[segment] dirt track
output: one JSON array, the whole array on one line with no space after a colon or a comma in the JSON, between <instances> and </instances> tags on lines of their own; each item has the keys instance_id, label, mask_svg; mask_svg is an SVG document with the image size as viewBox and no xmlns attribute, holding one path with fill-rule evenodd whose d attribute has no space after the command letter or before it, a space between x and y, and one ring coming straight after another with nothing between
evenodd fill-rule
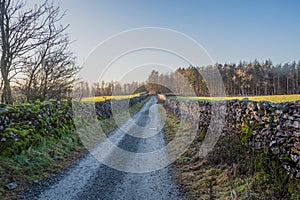
<instances>
[{"instance_id":1,"label":"dirt track","mask_svg":"<svg viewBox=\"0 0 300 200\"><path fill-rule=\"evenodd\" d=\"M121 149L125 150L132 153L132 155L122 159L119 164L119 168L125 170L119 171L103 164L89 154L79 160L62 174L55 184L53 184L48 188L42 192L39 196L33 198L42 200L49 199L65 200L72 199L107 199L111 200L116 199L129 199L158 200L162 199L167 200L182 199L179 193L177 185L172 181L172 169L167 167L149 172L140 173L144 166L148 162L142 162L138 160L134 153L148 153L160 149L165 146L164 135L163 131L156 131L161 129L162 125L162 121L158 109L156 97L152 97L137 114L131 120L109 134L109 140ZM162 163L168 156L165 154L160 156L162 160L154 160L150 163ZM91 152L103 152L103 145L100 144ZM105 157L114 156L114 150L106 150ZM136 169L139 173L127 172ZM27 196L31 199L34 197Z\"/></svg>"}]
</instances>

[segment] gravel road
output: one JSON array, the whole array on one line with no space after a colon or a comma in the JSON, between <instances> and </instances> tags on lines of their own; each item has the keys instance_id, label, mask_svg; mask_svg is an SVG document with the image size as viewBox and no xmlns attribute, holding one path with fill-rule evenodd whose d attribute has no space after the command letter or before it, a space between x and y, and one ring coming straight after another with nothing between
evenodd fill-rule
<instances>
[{"instance_id":1,"label":"gravel road","mask_svg":"<svg viewBox=\"0 0 300 200\"><path fill-rule=\"evenodd\" d=\"M101 163L93 156L93 152L99 152L103 151L103 144L100 144L87 155L81 158L72 166L60 174L51 185L41 192L32 192L25 195L27 199L54 200L63 200L102 199L117 200L121 199L128 200L136 200L140 199L149 200L174 200L183 198L178 191L178 186L172 181L172 171L171 167L166 167L149 172L144 172L140 173L139 169L143 169L143 163L139 163L139 167L136 168L139 173L127 172L138 164L135 156L130 156L123 158L119 165L124 170L120 171L109 167ZM113 131L109 135L109 141L117 146L121 149L134 153L148 153L160 149L165 146L164 135L163 131L156 131L161 129L162 125L162 121L158 109L156 97L152 97L137 114L132 117L129 121ZM105 153L105 157L114 156L114 152L106 149ZM164 161L168 156L165 154L160 156ZM153 163L162 161L155 159Z\"/></svg>"}]
</instances>

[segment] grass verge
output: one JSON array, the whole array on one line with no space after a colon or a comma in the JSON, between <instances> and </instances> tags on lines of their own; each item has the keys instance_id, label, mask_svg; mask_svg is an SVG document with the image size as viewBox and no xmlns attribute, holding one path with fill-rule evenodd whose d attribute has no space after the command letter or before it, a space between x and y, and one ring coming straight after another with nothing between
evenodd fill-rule
<instances>
[{"instance_id":1,"label":"grass verge","mask_svg":"<svg viewBox=\"0 0 300 200\"><path fill-rule=\"evenodd\" d=\"M61 171L72 164L77 158L85 152L85 148L82 144L81 138L77 134L75 131L62 136L60 139L42 139L40 143L30 147L20 155L10 156L11 157L0 156L0 199L6 200L11 199L11 200L20 199L19 193L28 185L38 182ZM108 133L114 129L117 126L114 119L115 118L101 119L99 122L104 133ZM129 113L132 115L139 111L149 99L148 98L134 105L129 108ZM122 122L124 122L128 119L125 110L116 113L116 117ZM13 190L9 190L4 186L11 182L16 182L19 186Z\"/></svg>"},{"instance_id":2,"label":"grass verge","mask_svg":"<svg viewBox=\"0 0 300 200\"><path fill-rule=\"evenodd\" d=\"M221 138L213 151L204 159L198 158L198 153L201 143L206 135L204 130L198 133L187 151L174 163L175 175L174 180L181 186L181 190L190 199L296 199L300 199L300 181L289 176L281 166L280 160L272 155L269 151L260 151L252 149L243 142L241 137L234 135ZM174 134L178 131L180 124L180 119L172 113L167 111L167 115L164 128L166 136L166 141L169 142L174 138Z\"/></svg>"},{"instance_id":3,"label":"grass verge","mask_svg":"<svg viewBox=\"0 0 300 200\"><path fill-rule=\"evenodd\" d=\"M242 100L246 98L252 101L258 101L256 102L263 101L267 101L277 103L288 102L292 101L296 101L300 100L300 94L294 94L290 95L276 95L258 96L236 96L218 97L182 97L178 96L177 98L191 100L210 101L230 100Z\"/></svg>"}]
</instances>

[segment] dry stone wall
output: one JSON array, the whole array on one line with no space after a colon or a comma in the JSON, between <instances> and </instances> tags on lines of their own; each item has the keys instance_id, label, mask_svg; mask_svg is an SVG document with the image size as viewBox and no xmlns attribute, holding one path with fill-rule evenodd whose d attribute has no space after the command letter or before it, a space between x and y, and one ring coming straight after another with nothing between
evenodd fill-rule
<instances>
[{"instance_id":1,"label":"dry stone wall","mask_svg":"<svg viewBox=\"0 0 300 200\"><path fill-rule=\"evenodd\" d=\"M72 108L72 103L70 102L50 101L52 102L38 102L31 104L23 104L11 106L10 105L0 104L0 155L4 155L7 156L19 154L28 149L31 145L40 143L44 138L59 138L63 135L75 130L74 119L74 111ZM116 100L110 100L102 102L97 102L94 104L86 103L89 105L96 111L97 116L99 119L112 117L112 108L115 110L121 110L142 101L143 99L147 98L147 94L130 99ZM82 120L87 120L91 113L86 113L85 105L78 112L83 114Z\"/></svg>"},{"instance_id":2,"label":"dry stone wall","mask_svg":"<svg viewBox=\"0 0 300 200\"><path fill-rule=\"evenodd\" d=\"M246 99L241 101L230 101L226 102L226 112L225 121L222 134L225 137L230 134L240 134L242 139L246 139L250 146L256 149L262 149L269 150L281 160L282 167L297 178L300 178L300 101L281 103L257 102L249 101ZM179 100L174 98L170 98L165 101L165 105L178 116L188 120L194 121L198 116L200 121L199 126L199 131L207 130L207 128L210 123L213 102L208 102L185 100Z\"/></svg>"}]
</instances>

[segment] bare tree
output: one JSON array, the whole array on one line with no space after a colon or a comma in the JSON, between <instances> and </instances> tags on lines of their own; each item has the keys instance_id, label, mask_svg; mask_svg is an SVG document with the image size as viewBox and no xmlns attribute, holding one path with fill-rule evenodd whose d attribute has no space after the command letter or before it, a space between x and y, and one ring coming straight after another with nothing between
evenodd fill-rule
<instances>
[{"instance_id":1,"label":"bare tree","mask_svg":"<svg viewBox=\"0 0 300 200\"><path fill-rule=\"evenodd\" d=\"M35 50L42 45L45 45L53 37L55 37L55 33L50 33L51 29L48 24L53 20L58 20L61 18L53 18L53 15L56 16L59 9L50 4L46 1L40 5L35 5L33 8L25 9L26 2L22 1L0 0L0 32L1 68L1 74L3 81L3 91L1 101L7 103L12 103L13 99L11 89L11 82L20 72L22 68L21 63L35 55ZM58 34L67 27L62 27L58 30L54 30Z\"/></svg>"},{"instance_id":2,"label":"bare tree","mask_svg":"<svg viewBox=\"0 0 300 200\"><path fill-rule=\"evenodd\" d=\"M61 42L55 43L57 42L52 43L47 52L42 51L36 54L34 62L29 62L24 65L24 81L21 85L21 92L26 95L27 101L34 101L38 99L42 101L49 99L57 99L66 98L71 91L73 83L76 79L76 75L79 69L80 68L76 65L75 58L72 53L68 51L69 42L68 38L63 37L58 40Z\"/></svg>"},{"instance_id":3,"label":"bare tree","mask_svg":"<svg viewBox=\"0 0 300 200\"><path fill-rule=\"evenodd\" d=\"M24 81L20 84L22 89L23 95L24 93L28 101L33 101L37 99L43 101L50 98L60 99L66 97L71 90L72 85L74 81L79 68L76 64L74 55L69 50L70 41L68 35L63 33L67 27L57 24L63 15L59 15L59 7L50 7L48 11L52 14L48 19L47 25L48 35L44 37L48 38L46 43L39 46L33 56L24 60L23 70L24 76Z\"/></svg>"}]
</instances>

